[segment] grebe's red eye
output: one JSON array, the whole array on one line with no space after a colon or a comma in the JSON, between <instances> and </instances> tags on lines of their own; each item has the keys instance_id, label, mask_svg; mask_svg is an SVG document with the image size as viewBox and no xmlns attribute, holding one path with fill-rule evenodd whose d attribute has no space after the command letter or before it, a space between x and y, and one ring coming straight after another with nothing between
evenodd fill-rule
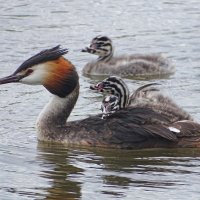
<instances>
[{"instance_id":1,"label":"grebe's red eye","mask_svg":"<svg viewBox=\"0 0 200 200\"><path fill-rule=\"evenodd\" d=\"M29 68L28 70L27 68L26 74L27 76L31 74L33 71L33 69Z\"/></svg>"}]
</instances>

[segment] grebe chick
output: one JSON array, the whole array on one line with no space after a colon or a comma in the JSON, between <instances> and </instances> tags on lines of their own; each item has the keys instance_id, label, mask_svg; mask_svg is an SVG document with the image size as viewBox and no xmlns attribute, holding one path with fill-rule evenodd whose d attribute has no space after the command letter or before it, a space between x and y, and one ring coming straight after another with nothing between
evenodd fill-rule
<instances>
[{"instance_id":1,"label":"grebe chick","mask_svg":"<svg viewBox=\"0 0 200 200\"><path fill-rule=\"evenodd\" d=\"M95 90L101 93L107 94L111 94L117 96L119 99L119 107L120 109L125 108L130 106L133 107L141 107L150 108L154 110L156 112L160 113L166 117L172 122L175 122L181 120L192 120L191 116L168 97L162 94L157 88L151 86L160 85L157 83L152 83L144 85L140 87L134 92L130 94L127 84L119 77L115 76L111 76L94 85L90 85L90 89Z\"/></svg>"},{"instance_id":2,"label":"grebe chick","mask_svg":"<svg viewBox=\"0 0 200 200\"><path fill-rule=\"evenodd\" d=\"M113 56L114 52L114 49L112 44L112 40L106 36L96 36L91 42L90 46L82 50L82 52L86 52L97 55L98 59L95 61L90 62L84 66L83 70L83 74L88 75L116 75L122 77L138 77L145 78L143 77L149 78L152 76L157 76L161 77L168 76L175 72L175 69L170 60L159 54L155 54L145 55L139 54L127 55L115 57Z\"/></svg>"},{"instance_id":3,"label":"grebe chick","mask_svg":"<svg viewBox=\"0 0 200 200\"><path fill-rule=\"evenodd\" d=\"M67 120L77 101L79 93L79 78L75 68L72 64L62 56L67 53L67 49L62 49L58 46L51 49L45 50L37 54L26 61L11 75L0 79L0 84L15 83L22 83L32 85L43 85L53 96L53 97L40 114L37 123L38 140L43 141L62 143L68 145L91 146L96 147L119 148L127 148L131 149L136 148L167 147L200 147L200 124L189 121L179 121L175 123L171 123L166 117L161 114L156 112L149 108L139 107L136 108L130 107L120 110L107 117L106 120L101 119L101 115L93 116L82 120L67 122Z\"/></svg>"},{"instance_id":4,"label":"grebe chick","mask_svg":"<svg viewBox=\"0 0 200 200\"><path fill-rule=\"evenodd\" d=\"M118 97L114 95L109 95L111 96L107 96L103 98L101 106L102 115L102 119L104 119L110 115L111 114L117 111L118 110L120 110L120 106L119 99Z\"/></svg>"}]
</instances>

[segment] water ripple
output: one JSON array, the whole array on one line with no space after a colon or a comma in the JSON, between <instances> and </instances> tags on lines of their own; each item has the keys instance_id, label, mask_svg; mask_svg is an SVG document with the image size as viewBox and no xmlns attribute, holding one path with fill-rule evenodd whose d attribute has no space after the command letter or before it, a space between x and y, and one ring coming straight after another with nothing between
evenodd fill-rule
<instances>
[{"instance_id":1,"label":"water ripple","mask_svg":"<svg viewBox=\"0 0 200 200\"><path fill-rule=\"evenodd\" d=\"M86 62L96 58L91 55L82 54L80 50L96 35L105 34L113 38L116 54L137 53L164 53L168 57L172 59L176 66L176 73L168 79L156 79L151 81L161 83L160 89L175 100L179 105L192 114L196 120L200 120L199 100L200 96L199 47L199 34L200 4L198 0L187 1L183 0L140 1L118 0L114 2L105 0L73 1L60 1L55 5L55 1L40 1L23 0L19 1L2 1L0 19L0 61L1 65L0 72L1 76L9 75L27 58L42 49L61 44L71 50L66 57L74 63L80 76L80 82L81 90L79 100L69 120L84 118L88 115L99 113L101 95L89 91L89 85L97 81L87 77L83 77L81 71ZM9 84L0 88L1 101L0 108L0 171L0 199L57 199L131 199L178 199L199 199L200 151L196 149L162 149L135 151L128 151L97 149L79 149L67 148L61 145L53 145L38 143L36 136L35 123L37 116L51 95L41 87ZM151 80L131 80L125 79L131 91Z\"/></svg>"}]
</instances>

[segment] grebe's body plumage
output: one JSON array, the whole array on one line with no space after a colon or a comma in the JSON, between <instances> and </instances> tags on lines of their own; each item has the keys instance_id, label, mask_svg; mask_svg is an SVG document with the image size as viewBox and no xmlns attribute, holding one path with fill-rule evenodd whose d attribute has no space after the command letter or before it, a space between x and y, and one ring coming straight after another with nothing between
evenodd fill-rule
<instances>
[{"instance_id":1,"label":"grebe's body plumage","mask_svg":"<svg viewBox=\"0 0 200 200\"><path fill-rule=\"evenodd\" d=\"M0 79L0 84L4 84L14 82L19 82L27 84L42 84L47 90L53 94L53 98L40 114L37 121L38 139L42 141L57 142L63 143L69 145L94 146L112 148L139 148L162 147L200 147L200 125L191 121L179 121L172 124L168 118L148 108L134 107L128 107L117 112L105 119L101 119L101 115L90 117L80 121L67 122L67 120L76 103L79 93L79 85L78 76L75 67L68 61L62 57L67 51L58 47L41 52L27 61L10 76ZM38 59L41 55L40 62Z\"/></svg>"},{"instance_id":2,"label":"grebe's body plumage","mask_svg":"<svg viewBox=\"0 0 200 200\"><path fill-rule=\"evenodd\" d=\"M84 66L83 70L83 74L88 75L117 75L121 77L143 77L160 76L164 76L172 74L175 72L175 69L171 62L164 56L160 54L154 54L144 55L140 54L128 55L119 56L117 57L113 56L114 52L114 48L113 48L111 39L105 36L96 36L92 41L89 48L87 47L81 51L97 55L99 56L97 60L88 63Z\"/></svg>"}]
</instances>

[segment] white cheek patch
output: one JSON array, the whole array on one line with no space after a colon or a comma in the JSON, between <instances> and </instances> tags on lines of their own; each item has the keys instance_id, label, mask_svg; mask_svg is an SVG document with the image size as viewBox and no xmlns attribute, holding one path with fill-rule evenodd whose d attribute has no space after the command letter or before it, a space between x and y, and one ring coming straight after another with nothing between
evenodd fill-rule
<instances>
[{"instance_id":1,"label":"white cheek patch","mask_svg":"<svg viewBox=\"0 0 200 200\"><path fill-rule=\"evenodd\" d=\"M180 130L174 127L168 127L169 130L175 133L180 133Z\"/></svg>"},{"instance_id":2,"label":"white cheek patch","mask_svg":"<svg viewBox=\"0 0 200 200\"><path fill-rule=\"evenodd\" d=\"M34 85L41 85L44 79L47 75L48 74L46 70L45 69L45 64L39 64L37 65L33 67L32 66L33 72L31 74L21 79L20 82L25 84Z\"/></svg>"}]
</instances>

